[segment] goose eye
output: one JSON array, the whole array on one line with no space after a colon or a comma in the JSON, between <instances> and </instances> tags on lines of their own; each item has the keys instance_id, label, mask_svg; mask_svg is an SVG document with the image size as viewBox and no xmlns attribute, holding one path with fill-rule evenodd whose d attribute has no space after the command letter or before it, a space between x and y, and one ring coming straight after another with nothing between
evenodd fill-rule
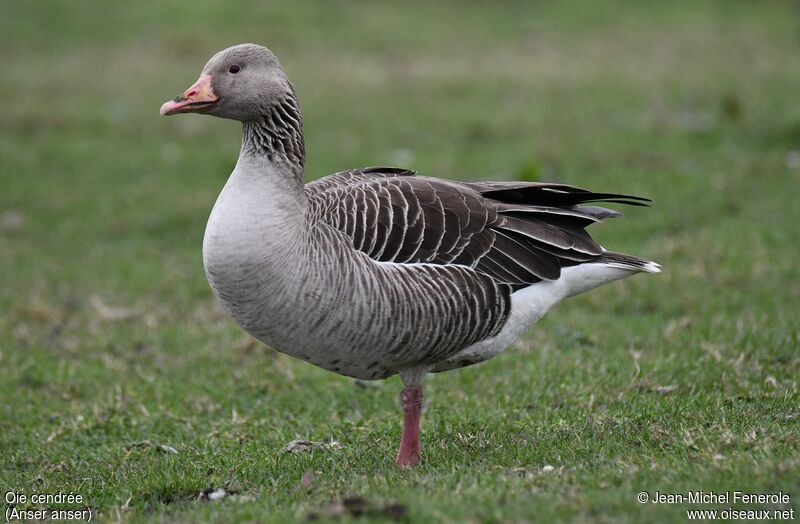
<instances>
[{"instance_id":1,"label":"goose eye","mask_svg":"<svg viewBox=\"0 0 800 524\"><path fill-rule=\"evenodd\" d=\"M236 64L229 66L229 73L235 74L239 72L241 69L239 65L234 65Z\"/></svg>"}]
</instances>

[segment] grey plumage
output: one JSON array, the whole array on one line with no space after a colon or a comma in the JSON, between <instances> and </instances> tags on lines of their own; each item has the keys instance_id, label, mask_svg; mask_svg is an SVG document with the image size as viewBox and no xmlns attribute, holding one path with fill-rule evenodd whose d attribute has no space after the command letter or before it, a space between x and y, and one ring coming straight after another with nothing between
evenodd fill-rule
<instances>
[{"instance_id":1,"label":"grey plumage","mask_svg":"<svg viewBox=\"0 0 800 524\"><path fill-rule=\"evenodd\" d=\"M532 290L538 283L561 282L564 269L585 264L613 264L624 271L586 280L596 285L638 271L653 271L653 264L635 257L606 253L585 230L588 225L620 213L592 205L601 201L645 206L647 199L614 193L595 193L569 185L516 182L456 182L416 175L413 171L385 166L342 171L303 186L305 152L301 113L291 84L273 54L259 46L243 45L216 54L203 70L218 98L200 103L204 113L243 121L243 137L239 160L210 215L202 253L210 285L227 311L245 330L274 348L340 374L365 379L383 378L399 372L412 376L429 369L446 369L472 364L497 353L494 348L522 326L572 290L554 291L547 300L534 297L529 315L507 330L517 290ZM162 113L181 112L187 97L162 106ZM481 354L461 355L465 348L493 347ZM237 74L228 68L235 62Z\"/></svg>"},{"instance_id":2,"label":"grey plumage","mask_svg":"<svg viewBox=\"0 0 800 524\"><path fill-rule=\"evenodd\" d=\"M531 183L460 183L418 176L412 171L395 168L372 167L336 173L306 186L312 219L321 221L343 233L352 247L378 261L400 263L426 263L467 266L489 275L496 281L517 288L541 281L559 279L561 267L597 260L604 251L583 228L589 224L620 213L597 207L580 208L581 202L596 202L606 199L639 205L647 200L626 195L593 193L573 186Z\"/></svg>"}]
</instances>

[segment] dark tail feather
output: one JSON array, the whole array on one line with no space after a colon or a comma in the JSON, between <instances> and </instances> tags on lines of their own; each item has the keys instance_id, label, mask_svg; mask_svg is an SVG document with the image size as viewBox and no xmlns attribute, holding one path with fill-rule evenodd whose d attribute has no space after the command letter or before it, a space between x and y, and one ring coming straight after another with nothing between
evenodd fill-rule
<instances>
[{"instance_id":1,"label":"dark tail feather","mask_svg":"<svg viewBox=\"0 0 800 524\"><path fill-rule=\"evenodd\" d=\"M517 204L562 207L573 206L585 203L605 202L616 203L638 206L649 206L650 199L630 195L611 193L597 193L573 186L562 184L511 182L473 182L465 184L479 192L485 197L509 204Z\"/></svg>"}]
</instances>

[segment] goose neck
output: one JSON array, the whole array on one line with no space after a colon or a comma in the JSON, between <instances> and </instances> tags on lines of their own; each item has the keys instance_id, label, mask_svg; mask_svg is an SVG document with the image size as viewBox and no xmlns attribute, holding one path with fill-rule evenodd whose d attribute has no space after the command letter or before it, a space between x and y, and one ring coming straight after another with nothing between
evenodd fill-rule
<instances>
[{"instance_id":1,"label":"goose neck","mask_svg":"<svg viewBox=\"0 0 800 524\"><path fill-rule=\"evenodd\" d=\"M283 98L258 109L251 119L243 122L243 134L240 158L257 163L269 163L290 174L302 187L305 161L305 151L302 118L296 98L292 93Z\"/></svg>"}]
</instances>

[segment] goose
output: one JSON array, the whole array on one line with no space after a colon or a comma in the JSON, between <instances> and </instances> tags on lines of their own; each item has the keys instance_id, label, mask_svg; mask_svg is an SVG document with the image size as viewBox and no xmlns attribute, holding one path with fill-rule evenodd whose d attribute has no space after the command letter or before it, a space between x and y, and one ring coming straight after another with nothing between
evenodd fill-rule
<instances>
[{"instance_id":1,"label":"goose","mask_svg":"<svg viewBox=\"0 0 800 524\"><path fill-rule=\"evenodd\" d=\"M650 199L617 193L599 193L564 184L524 182L460 182L418 175L412 170L393 167L369 167L342 171L304 184L305 147L301 113L293 85L273 52L257 44L240 44L218 52L205 65L198 80L181 95L162 104L160 114L197 113L241 121L243 132L238 160L210 213L202 245L203 263L210 287L229 316L246 332L276 350L338 374L365 380L385 379L398 373L402 382L403 429L396 461L399 466L415 465L421 461L419 434L423 382L425 375L482 363L508 348L531 325L561 300L639 272L658 273L660 265L641 258L603 249L585 230L589 225L622 213L594 205L601 202L646 206Z\"/></svg>"}]
</instances>

